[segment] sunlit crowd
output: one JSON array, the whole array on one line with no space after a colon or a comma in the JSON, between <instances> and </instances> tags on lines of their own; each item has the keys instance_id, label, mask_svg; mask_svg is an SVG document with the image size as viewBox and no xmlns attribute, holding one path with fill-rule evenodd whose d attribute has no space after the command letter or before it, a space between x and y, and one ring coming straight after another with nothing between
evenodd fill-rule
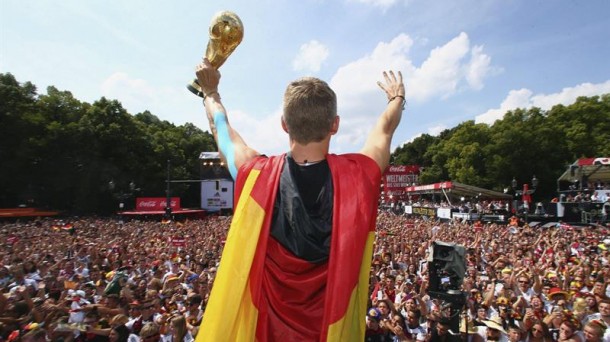
<instances>
[{"instance_id":1,"label":"sunlit crowd","mask_svg":"<svg viewBox=\"0 0 610 342\"><path fill-rule=\"evenodd\" d=\"M610 234L605 226L592 226L584 228L565 225L547 228L531 227L520 221L518 225L453 221L444 222L380 210L377 222L377 235L371 267L369 307L365 318L367 341L449 341L456 336L469 341L610 341L610 290L607 285L610 278ZM158 219L122 221L118 218L54 218L0 223L0 290L0 341L192 341L200 333L199 328L216 272L222 265L220 259L231 217L210 216L204 219L167 221ZM431 244L437 240L464 247L465 274L461 280L461 291L466 303L460 312L460 329L451 327L447 302L428 294Z\"/></svg>"}]
</instances>

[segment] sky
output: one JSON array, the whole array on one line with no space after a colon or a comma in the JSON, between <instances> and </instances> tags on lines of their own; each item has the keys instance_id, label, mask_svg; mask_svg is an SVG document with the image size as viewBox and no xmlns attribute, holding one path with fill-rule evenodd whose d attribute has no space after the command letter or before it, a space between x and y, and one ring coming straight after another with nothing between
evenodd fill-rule
<instances>
[{"instance_id":1,"label":"sky","mask_svg":"<svg viewBox=\"0 0 610 342\"><path fill-rule=\"evenodd\" d=\"M180 125L191 122L203 130L209 130L201 100L186 89L206 48L210 21L218 11L229 10L238 14L244 25L244 39L220 70L222 76L219 90L231 123L251 147L265 154L284 153L289 139L280 126L283 93L288 82L306 76L314 76L326 81L337 93L341 126L330 147L336 153L357 152L363 146L366 136L386 106L387 97L377 85L384 70L400 70L404 77L408 103L392 142L392 149L426 133L434 135L468 120L491 124L510 109L535 107L549 109L556 104L570 105L579 96L591 96L610 93L610 0L292 0L164 1L0 0L0 73L12 73L19 82L31 81L42 95L50 85L70 92L79 100L91 103L103 97L119 100L129 113L136 114L148 110L161 119Z\"/></svg>"}]
</instances>

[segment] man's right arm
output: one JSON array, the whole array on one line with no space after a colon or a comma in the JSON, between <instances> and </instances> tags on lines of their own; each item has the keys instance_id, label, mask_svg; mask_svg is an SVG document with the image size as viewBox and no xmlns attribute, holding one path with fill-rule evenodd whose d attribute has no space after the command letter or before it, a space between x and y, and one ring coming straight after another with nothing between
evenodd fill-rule
<instances>
[{"instance_id":1,"label":"man's right arm","mask_svg":"<svg viewBox=\"0 0 610 342\"><path fill-rule=\"evenodd\" d=\"M237 170L245 163L259 155L259 153L248 146L240 135L229 123L226 110L221 101L220 95L218 92L218 86L220 78L220 73L216 69L212 67L207 59L203 59L205 60L197 66L196 76L204 94L204 103L211 133L212 133L218 147L221 158L225 163L233 179L237 178Z\"/></svg>"}]
</instances>

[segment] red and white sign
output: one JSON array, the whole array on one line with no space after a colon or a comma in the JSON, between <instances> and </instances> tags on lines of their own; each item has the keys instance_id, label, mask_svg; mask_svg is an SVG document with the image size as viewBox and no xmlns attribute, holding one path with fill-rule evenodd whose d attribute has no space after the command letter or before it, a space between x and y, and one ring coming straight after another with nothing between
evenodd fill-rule
<instances>
[{"instance_id":1,"label":"red and white sign","mask_svg":"<svg viewBox=\"0 0 610 342\"><path fill-rule=\"evenodd\" d=\"M186 245L186 240L184 237L174 236L171 241L173 246L178 247L185 247Z\"/></svg>"},{"instance_id":2,"label":"red and white sign","mask_svg":"<svg viewBox=\"0 0 610 342\"><path fill-rule=\"evenodd\" d=\"M405 191L407 192L411 192L429 190L451 189L453 186L452 182L439 182L441 183L428 184L430 185L410 186L406 187Z\"/></svg>"},{"instance_id":3,"label":"red and white sign","mask_svg":"<svg viewBox=\"0 0 610 342\"><path fill-rule=\"evenodd\" d=\"M419 174L420 168L418 165L390 165L386 170L383 175L382 179L385 193L387 194L398 193L404 193L405 188L416 182Z\"/></svg>"},{"instance_id":4,"label":"red and white sign","mask_svg":"<svg viewBox=\"0 0 610 342\"><path fill-rule=\"evenodd\" d=\"M167 199L163 197L141 197L136 199L136 211L162 211L166 209ZM170 205L173 210L177 210L181 208L180 203L180 197L170 197Z\"/></svg>"}]
</instances>

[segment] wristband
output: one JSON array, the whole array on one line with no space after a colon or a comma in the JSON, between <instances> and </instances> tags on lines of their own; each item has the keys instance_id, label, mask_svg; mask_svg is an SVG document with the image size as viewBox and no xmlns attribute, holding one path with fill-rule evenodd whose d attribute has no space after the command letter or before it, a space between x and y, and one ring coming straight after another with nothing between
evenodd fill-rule
<instances>
[{"instance_id":1,"label":"wristband","mask_svg":"<svg viewBox=\"0 0 610 342\"><path fill-rule=\"evenodd\" d=\"M400 98L404 101L402 102L406 102L406 100L404 96L402 95L396 95L394 96L388 100L388 103L392 102L393 100L397 98Z\"/></svg>"},{"instance_id":2,"label":"wristband","mask_svg":"<svg viewBox=\"0 0 610 342\"><path fill-rule=\"evenodd\" d=\"M202 92L202 95L204 102L207 97L212 95L216 93L217 94L219 94L218 91L213 91L211 92L207 94L206 94Z\"/></svg>"},{"instance_id":3,"label":"wristband","mask_svg":"<svg viewBox=\"0 0 610 342\"><path fill-rule=\"evenodd\" d=\"M402 95L395 95L388 100L388 104L397 98L401 98L402 100L402 107L403 111L405 109L406 101L405 97Z\"/></svg>"}]
</instances>

